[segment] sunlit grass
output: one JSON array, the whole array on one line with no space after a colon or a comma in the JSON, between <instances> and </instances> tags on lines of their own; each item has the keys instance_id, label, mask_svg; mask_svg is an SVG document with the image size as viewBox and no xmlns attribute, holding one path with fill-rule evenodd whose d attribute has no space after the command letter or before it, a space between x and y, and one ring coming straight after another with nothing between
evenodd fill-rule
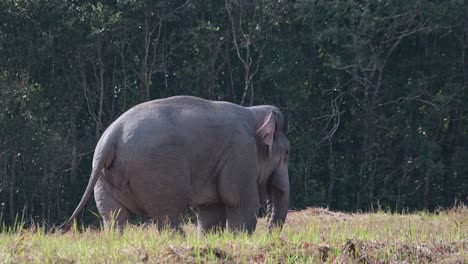
<instances>
[{"instance_id":1,"label":"sunlit grass","mask_svg":"<svg viewBox=\"0 0 468 264\"><path fill-rule=\"evenodd\" d=\"M46 233L42 227L23 229L20 219L12 228L4 228L0 236L0 262L7 263L135 263L143 262L156 263L312 263L322 262L331 263L383 262L390 263L404 262L409 263L466 263L468 259L468 210L465 206L450 210L438 212L437 214L424 212L402 215L381 212L370 214L343 214L315 208L297 212L291 212L282 232L266 233L265 219L261 219L255 232L251 237L245 234L219 233L200 235L193 224L184 224L185 235L167 230L159 232L157 228L151 225L129 225L121 232L98 231L89 228L80 233L76 227L68 234Z\"/></svg>"}]
</instances>

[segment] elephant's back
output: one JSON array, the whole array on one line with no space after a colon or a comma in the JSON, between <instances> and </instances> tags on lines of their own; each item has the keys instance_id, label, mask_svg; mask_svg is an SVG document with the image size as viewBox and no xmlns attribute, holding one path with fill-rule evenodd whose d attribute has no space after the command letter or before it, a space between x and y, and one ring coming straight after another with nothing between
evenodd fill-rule
<instances>
[{"instance_id":1,"label":"elephant's back","mask_svg":"<svg viewBox=\"0 0 468 264\"><path fill-rule=\"evenodd\" d=\"M227 123L232 124L250 118L250 112L245 107L225 101L213 101L191 96L175 96L167 98L150 101L136 106L130 110L140 115L164 120L165 119L181 125L188 123L192 120L196 120L199 125L203 125L205 120L211 123Z\"/></svg>"},{"instance_id":2,"label":"elephant's back","mask_svg":"<svg viewBox=\"0 0 468 264\"><path fill-rule=\"evenodd\" d=\"M120 123L127 138L133 134L138 132L140 137L145 137L147 134L154 135L154 133L165 134L178 135L185 138L190 137L190 134L196 134L201 131L205 135L209 135L216 136L216 134L225 133L224 130L232 130L240 129L253 131L254 120L251 111L241 106L227 102L219 101L211 101L199 98L188 96L177 96L168 98L150 101L136 106L125 113L116 121Z\"/></svg>"},{"instance_id":3,"label":"elephant's back","mask_svg":"<svg viewBox=\"0 0 468 264\"><path fill-rule=\"evenodd\" d=\"M182 149L187 153L194 156L201 155L213 148L219 149L225 148L233 134L240 133L255 136L255 130L252 112L241 106L226 102L211 101L189 96L177 96L169 98L151 101L135 106L125 113L115 121L115 126L120 128L121 136L118 144L119 152L129 156L140 156L144 154L150 155L161 152L161 148L175 148Z\"/></svg>"}]
</instances>

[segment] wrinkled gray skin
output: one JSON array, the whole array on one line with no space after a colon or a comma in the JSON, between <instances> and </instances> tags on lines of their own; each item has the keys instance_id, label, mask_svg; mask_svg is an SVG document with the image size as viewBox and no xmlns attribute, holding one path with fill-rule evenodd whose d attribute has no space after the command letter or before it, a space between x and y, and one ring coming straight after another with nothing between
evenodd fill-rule
<instances>
[{"instance_id":1,"label":"wrinkled gray skin","mask_svg":"<svg viewBox=\"0 0 468 264\"><path fill-rule=\"evenodd\" d=\"M203 232L227 228L232 231L244 230L250 233L255 229L260 203L267 200L269 214L268 229L276 226L281 228L286 218L289 201L288 155L290 150L290 145L285 133L286 129L285 118L277 107L267 105L251 107L244 107L226 102L211 101L189 96L178 96L169 98L151 101L135 106L118 118L104 133L98 143L94 153L92 173L86 190L78 206L71 217L60 229L64 232L69 231L73 220L82 209L93 191L98 210L103 219L105 226L109 226L112 217L120 227L133 215L148 216L161 226L168 224L178 230L180 222L179 215L190 207L196 208L199 231Z\"/></svg>"}]
</instances>

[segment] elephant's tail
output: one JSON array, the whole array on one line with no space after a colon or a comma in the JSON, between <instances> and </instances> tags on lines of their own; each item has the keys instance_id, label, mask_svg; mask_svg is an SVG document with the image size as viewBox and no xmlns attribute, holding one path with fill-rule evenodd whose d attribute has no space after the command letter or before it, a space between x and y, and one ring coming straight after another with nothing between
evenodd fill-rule
<instances>
[{"instance_id":1,"label":"elephant's tail","mask_svg":"<svg viewBox=\"0 0 468 264\"><path fill-rule=\"evenodd\" d=\"M96 147L93 159L93 166L89 182L83 195L81 200L72 215L67 221L58 228L63 234L70 230L71 227L74 220L83 208L88 200L98 180L102 173L102 169L109 167L113 160L115 155L115 133L112 133L113 129L109 129L104 132Z\"/></svg>"}]
</instances>

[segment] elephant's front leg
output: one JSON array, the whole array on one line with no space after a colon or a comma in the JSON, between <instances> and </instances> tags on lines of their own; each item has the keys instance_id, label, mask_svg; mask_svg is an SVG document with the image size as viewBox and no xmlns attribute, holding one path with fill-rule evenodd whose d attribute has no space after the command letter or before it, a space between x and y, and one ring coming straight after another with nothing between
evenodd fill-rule
<instances>
[{"instance_id":1,"label":"elephant's front leg","mask_svg":"<svg viewBox=\"0 0 468 264\"><path fill-rule=\"evenodd\" d=\"M222 204L210 204L208 205L202 205L198 207L197 219L198 225L198 232L208 232L223 231L226 225L226 215L225 206Z\"/></svg>"},{"instance_id":2,"label":"elephant's front leg","mask_svg":"<svg viewBox=\"0 0 468 264\"><path fill-rule=\"evenodd\" d=\"M258 211L260 206L259 199L259 193L257 185L257 179L259 174L259 170L257 162L256 145L255 141L244 140L240 133L234 142L240 142L232 147L229 157L229 161L224 165L221 171L218 185L220 197L226 208L227 226L230 231L245 231L250 234L256 229Z\"/></svg>"},{"instance_id":3,"label":"elephant's front leg","mask_svg":"<svg viewBox=\"0 0 468 264\"><path fill-rule=\"evenodd\" d=\"M258 190L256 184L249 179L243 178L236 183L232 183L230 189L226 185L222 188L223 192L222 198L226 208L225 207L227 222L227 226L229 230L234 232L241 231L245 231L250 234L256 229L258 212L260 207Z\"/></svg>"},{"instance_id":4,"label":"elephant's front leg","mask_svg":"<svg viewBox=\"0 0 468 264\"><path fill-rule=\"evenodd\" d=\"M255 207L252 203L252 206L226 208L227 221L228 223L227 225L229 230L235 232L239 231L241 232L246 231L249 235L252 234L256 227L257 221L257 216L259 208L258 203Z\"/></svg>"}]
</instances>

